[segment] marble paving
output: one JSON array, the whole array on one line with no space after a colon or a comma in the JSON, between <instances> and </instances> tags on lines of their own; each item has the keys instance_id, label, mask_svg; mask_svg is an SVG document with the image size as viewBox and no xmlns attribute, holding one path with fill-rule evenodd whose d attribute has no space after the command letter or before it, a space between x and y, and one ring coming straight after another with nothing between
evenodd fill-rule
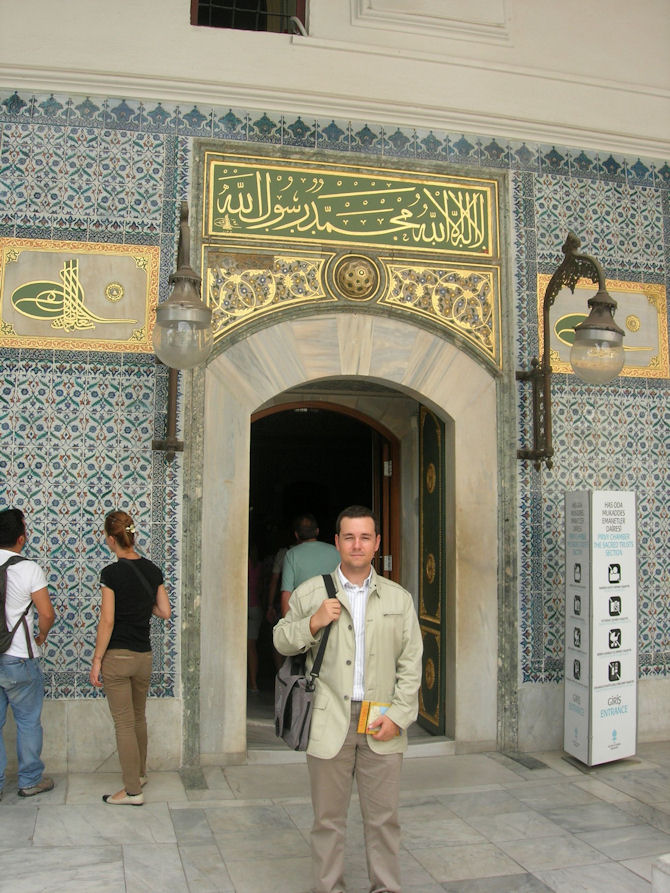
<instances>
[{"instance_id":1,"label":"marble paving","mask_svg":"<svg viewBox=\"0 0 670 893\"><path fill-rule=\"evenodd\" d=\"M142 808L108 807L100 797L119 788L118 775L98 773L57 776L55 790L32 799L20 799L9 777L0 806L0 889L20 893L151 893L211 893L307 893L310 889L309 827L312 819L305 762L280 762L282 753L268 751L245 766L204 767L202 771L151 773ZM411 752L404 765L401 798L403 890L407 893L534 893L541 891L604 893L651 893L652 862L670 850L670 742L641 745L636 758L590 769L569 761L559 752L535 754L530 764L503 754L416 756ZM360 813L355 799L350 811L346 877L348 893L364 893L368 890Z\"/></svg>"}]
</instances>

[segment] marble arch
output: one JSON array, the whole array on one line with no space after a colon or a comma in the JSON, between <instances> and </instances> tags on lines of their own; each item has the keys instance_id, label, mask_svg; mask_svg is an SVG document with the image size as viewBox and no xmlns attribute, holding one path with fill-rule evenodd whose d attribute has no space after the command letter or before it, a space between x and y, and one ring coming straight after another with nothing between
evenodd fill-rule
<instances>
[{"instance_id":1,"label":"marble arch","mask_svg":"<svg viewBox=\"0 0 670 893\"><path fill-rule=\"evenodd\" d=\"M288 389L317 380L366 378L393 388L429 406L451 426L454 452L454 551L451 647L453 654L450 713L456 746L465 749L496 749L497 713L499 483L496 378L467 354L439 336L406 322L359 313L339 313L279 322L237 342L211 360L205 372L203 467L200 632L200 758L203 766L246 759L246 670L243 643L246 636L246 555L249 478L250 420L252 413ZM415 506L403 506L403 524L414 523Z\"/></svg>"}]
</instances>

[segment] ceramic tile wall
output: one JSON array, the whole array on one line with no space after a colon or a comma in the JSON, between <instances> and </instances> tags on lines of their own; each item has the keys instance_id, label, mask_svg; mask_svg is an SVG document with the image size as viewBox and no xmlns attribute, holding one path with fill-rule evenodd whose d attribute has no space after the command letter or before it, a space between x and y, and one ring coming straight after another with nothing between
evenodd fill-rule
<instances>
[{"instance_id":1,"label":"ceramic tile wall","mask_svg":"<svg viewBox=\"0 0 670 893\"><path fill-rule=\"evenodd\" d=\"M342 119L305 120L277 113L85 97L0 94L0 235L161 245L161 289L174 266L177 202L189 197L192 137L201 137L389 157L394 160L436 161L509 171L515 305L518 368L537 353L536 274L554 272L568 228L575 230L587 252L597 256L609 277L666 283L670 257L670 167L666 160L643 159L488 137L377 125ZM34 528L30 547L48 569L61 616L47 659L51 697L94 697L86 681L95 625L92 589L105 557L99 534L99 518L119 500L132 507L140 522L141 543L175 583L179 570L180 459L171 465L149 448L154 425L162 434L166 382L150 357L5 350L0 355L0 472L4 482L0 502L24 505ZM639 497L640 649L642 675L667 675L670 652L670 583L667 565L669 522L670 381L622 379L605 389L591 388L566 375L556 375L553 383L555 470L536 473L530 464L518 465L521 669L523 681L556 681L562 678L563 622L563 491L586 487L635 489ZM174 694L178 654L175 619L155 634L159 658L152 691L159 696ZM529 427L527 399L519 394L520 428Z\"/></svg>"}]
</instances>

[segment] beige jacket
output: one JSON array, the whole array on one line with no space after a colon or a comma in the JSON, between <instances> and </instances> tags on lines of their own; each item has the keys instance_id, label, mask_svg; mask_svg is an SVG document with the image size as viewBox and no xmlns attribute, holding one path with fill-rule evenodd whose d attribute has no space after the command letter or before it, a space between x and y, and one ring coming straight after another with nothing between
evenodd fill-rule
<instances>
[{"instance_id":1,"label":"beige jacket","mask_svg":"<svg viewBox=\"0 0 670 893\"><path fill-rule=\"evenodd\" d=\"M370 748L380 753L403 752L407 746L406 728L416 719L418 711L418 694L421 678L422 641L416 613L410 594L397 584L377 575L373 570L366 610L365 651L365 699L392 703L386 714L402 729L402 735L382 743L369 736ZM332 575L343 610L338 620L332 624L319 677L316 683L313 715L307 753L318 758L333 758L342 747L349 727L353 684L355 641L349 602L336 570ZM276 649L284 656L308 651L307 670L311 668L323 631L312 637L309 626L310 619L327 596L322 577L315 577L300 585L292 594L288 614L274 626L273 638Z\"/></svg>"}]
</instances>

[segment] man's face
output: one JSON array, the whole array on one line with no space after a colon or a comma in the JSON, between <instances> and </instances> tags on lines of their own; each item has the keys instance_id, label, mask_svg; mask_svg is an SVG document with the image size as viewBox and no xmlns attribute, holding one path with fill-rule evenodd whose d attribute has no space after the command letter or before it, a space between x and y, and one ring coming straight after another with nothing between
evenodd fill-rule
<instances>
[{"instance_id":1,"label":"man's face","mask_svg":"<svg viewBox=\"0 0 670 893\"><path fill-rule=\"evenodd\" d=\"M346 577L348 571L363 571L369 567L380 542L380 536L375 534L374 520L370 517L356 518L350 518L344 517L341 522L339 535L335 536L335 544L340 554L342 570Z\"/></svg>"}]
</instances>

